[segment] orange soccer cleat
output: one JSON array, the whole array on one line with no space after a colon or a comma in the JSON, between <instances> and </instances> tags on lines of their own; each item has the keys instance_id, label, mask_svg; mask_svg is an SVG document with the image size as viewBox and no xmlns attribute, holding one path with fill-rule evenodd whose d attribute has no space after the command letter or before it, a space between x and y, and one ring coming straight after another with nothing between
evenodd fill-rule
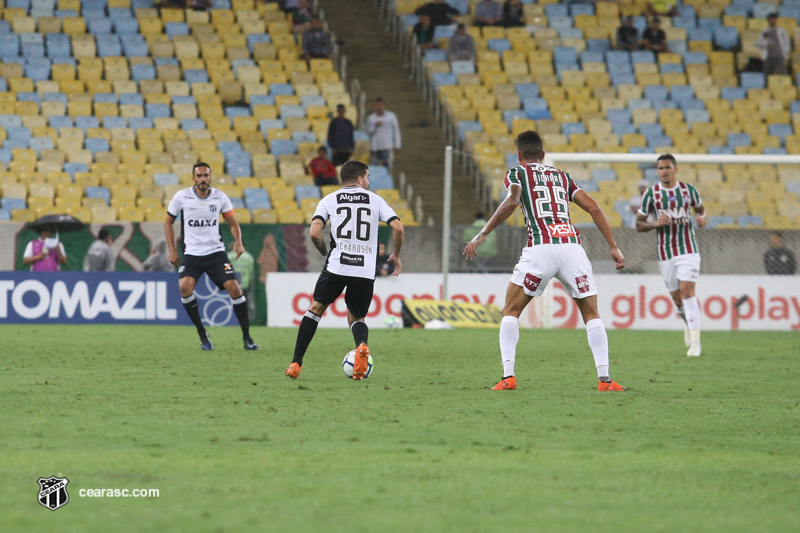
<instances>
[{"instance_id":1,"label":"orange soccer cleat","mask_svg":"<svg viewBox=\"0 0 800 533\"><path fill-rule=\"evenodd\" d=\"M612 380L608 382L599 381L597 391L626 391L627 389L619 385L619 384Z\"/></svg>"},{"instance_id":2,"label":"orange soccer cleat","mask_svg":"<svg viewBox=\"0 0 800 533\"><path fill-rule=\"evenodd\" d=\"M353 379L360 380L365 378L369 369L369 364L370 352L367 344L362 342L355 351L355 357L353 369Z\"/></svg>"},{"instance_id":3,"label":"orange soccer cleat","mask_svg":"<svg viewBox=\"0 0 800 533\"><path fill-rule=\"evenodd\" d=\"M285 375L293 379L297 379L301 371L301 367L298 363L292 362L285 372Z\"/></svg>"},{"instance_id":4,"label":"orange soccer cleat","mask_svg":"<svg viewBox=\"0 0 800 533\"><path fill-rule=\"evenodd\" d=\"M510 376L510 377L502 379L499 383L492 388L492 390L516 390L516 381L515 376Z\"/></svg>"}]
</instances>

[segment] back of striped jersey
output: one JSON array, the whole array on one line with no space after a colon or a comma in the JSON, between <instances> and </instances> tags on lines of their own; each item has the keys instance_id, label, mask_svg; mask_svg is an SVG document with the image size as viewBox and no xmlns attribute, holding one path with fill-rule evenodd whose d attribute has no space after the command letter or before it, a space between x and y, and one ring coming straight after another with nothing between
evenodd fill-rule
<instances>
[{"instance_id":1,"label":"back of striped jersey","mask_svg":"<svg viewBox=\"0 0 800 533\"><path fill-rule=\"evenodd\" d=\"M581 189L568 174L556 168L538 163L529 163L508 169L505 179L505 187L509 192L513 185L519 185L522 191L520 201L520 205L524 215L528 231L528 246L541 244L580 243L580 234L571 223L569 213L569 202L574 200L574 196Z\"/></svg>"}]
</instances>

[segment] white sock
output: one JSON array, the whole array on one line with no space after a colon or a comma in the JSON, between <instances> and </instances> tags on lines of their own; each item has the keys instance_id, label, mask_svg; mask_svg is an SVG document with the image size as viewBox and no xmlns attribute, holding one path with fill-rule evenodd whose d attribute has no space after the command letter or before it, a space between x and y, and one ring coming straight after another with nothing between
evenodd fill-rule
<instances>
[{"instance_id":1,"label":"white sock","mask_svg":"<svg viewBox=\"0 0 800 533\"><path fill-rule=\"evenodd\" d=\"M698 302L696 297L683 299L687 326L690 332L692 343L699 342L700 340L700 311Z\"/></svg>"},{"instance_id":2,"label":"white sock","mask_svg":"<svg viewBox=\"0 0 800 533\"><path fill-rule=\"evenodd\" d=\"M598 378L609 377L609 359L608 340L606 331L601 319L598 318L587 321L586 325L586 331L589 345L594 358L598 374Z\"/></svg>"},{"instance_id":3,"label":"white sock","mask_svg":"<svg viewBox=\"0 0 800 533\"><path fill-rule=\"evenodd\" d=\"M678 314L686 324L687 320L685 312L685 307L681 306L676 306L677 312Z\"/></svg>"},{"instance_id":4,"label":"white sock","mask_svg":"<svg viewBox=\"0 0 800 533\"><path fill-rule=\"evenodd\" d=\"M514 370L516 354L516 349L519 338L519 318L512 316L504 316L501 321L499 339L503 371L503 377L514 376Z\"/></svg>"}]
</instances>

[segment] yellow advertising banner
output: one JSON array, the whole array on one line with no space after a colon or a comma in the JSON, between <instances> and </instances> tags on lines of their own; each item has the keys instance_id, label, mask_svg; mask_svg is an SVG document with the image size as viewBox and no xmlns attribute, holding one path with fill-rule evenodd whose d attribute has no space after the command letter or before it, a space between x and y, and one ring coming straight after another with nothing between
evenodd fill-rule
<instances>
[{"instance_id":1,"label":"yellow advertising banner","mask_svg":"<svg viewBox=\"0 0 800 533\"><path fill-rule=\"evenodd\" d=\"M423 325L432 320L444 320L455 328L499 328L502 317L501 310L496 305L424 299L404 299L403 304L410 315L418 322Z\"/></svg>"}]
</instances>

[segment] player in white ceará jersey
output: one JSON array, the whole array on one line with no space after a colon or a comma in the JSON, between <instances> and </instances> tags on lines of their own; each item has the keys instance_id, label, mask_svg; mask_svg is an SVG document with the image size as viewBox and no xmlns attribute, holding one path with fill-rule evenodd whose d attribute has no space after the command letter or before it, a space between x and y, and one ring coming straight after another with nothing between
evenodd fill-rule
<instances>
[{"instance_id":1,"label":"player in white cear\u00e1 jersey","mask_svg":"<svg viewBox=\"0 0 800 533\"><path fill-rule=\"evenodd\" d=\"M368 329L365 320L372 298L378 249L378 230L381 222L387 223L393 230L393 253L388 260L395 264L394 276L399 275L401 268L400 253L404 236L403 226L393 209L378 195L369 191L369 168L359 161L348 161L342 167L340 172L343 188L328 195L319 202L310 227L310 238L319 252L327 258L314 290L314 301L304 316L299 326L293 360L285 374L294 380L298 377L303 363L303 358L324 312L346 289L345 300L348 311L348 321L356 346L353 378L360 380L366 375L369 360ZM322 234L326 221L330 221L330 253L327 248Z\"/></svg>"},{"instance_id":2,"label":"player in white cear\u00e1 jersey","mask_svg":"<svg viewBox=\"0 0 800 533\"><path fill-rule=\"evenodd\" d=\"M178 191L168 205L165 226L166 241L169 248L169 262L179 268L179 286L183 305L197 330L203 350L212 350L213 346L202 323L197 300L193 292L197 281L205 273L222 290L226 290L232 299L234 312L241 326L245 350L256 350L258 346L249 335L249 320L246 299L239 285L233 266L227 256L220 231L220 215L229 225L235 242L233 249L237 258L244 252L239 225L234 213L232 203L225 193L211 186L212 176L209 165L199 161L193 168L194 186ZM180 218L184 249L183 260L179 261L173 225Z\"/></svg>"}]
</instances>

